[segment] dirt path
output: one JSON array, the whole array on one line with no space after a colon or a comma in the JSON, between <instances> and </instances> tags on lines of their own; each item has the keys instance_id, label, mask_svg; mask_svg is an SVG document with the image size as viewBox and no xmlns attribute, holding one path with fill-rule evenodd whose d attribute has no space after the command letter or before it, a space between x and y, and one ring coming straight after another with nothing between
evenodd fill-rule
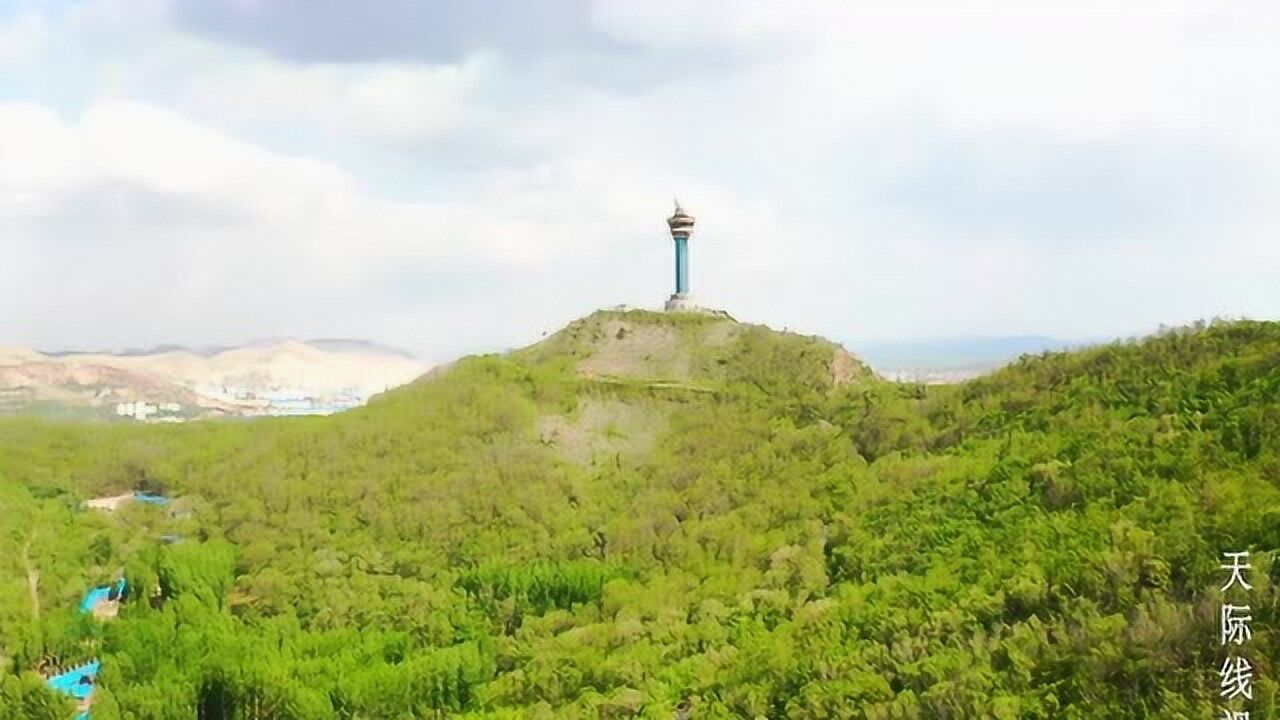
<instances>
[{"instance_id":1,"label":"dirt path","mask_svg":"<svg viewBox=\"0 0 1280 720\"><path fill-rule=\"evenodd\" d=\"M29 594L31 599L33 612L35 620L39 623L41 611L38 589L39 585L39 572L32 564L29 553L31 541L29 537L22 549L22 559L27 572Z\"/></svg>"}]
</instances>

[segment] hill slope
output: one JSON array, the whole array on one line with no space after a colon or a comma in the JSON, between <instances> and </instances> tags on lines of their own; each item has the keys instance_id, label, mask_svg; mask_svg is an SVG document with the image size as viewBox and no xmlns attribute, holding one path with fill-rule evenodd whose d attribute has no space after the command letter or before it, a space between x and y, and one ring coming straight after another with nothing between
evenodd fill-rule
<instances>
[{"instance_id":1,"label":"hill slope","mask_svg":"<svg viewBox=\"0 0 1280 720\"><path fill-rule=\"evenodd\" d=\"M1280 545L1280 325L1242 322L1174 332L1136 344L1028 358L992 376L954 388L885 384L832 343L706 317L597 312L536 346L507 355L471 358L338 417L160 428L0 422L0 651L15 671L30 671L45 654L104 662L93 718L286 717L673 717L1209 717L1216 706L1218 552L1253 550L1255 714L1273 713L1277 657L1274 554ZM124 569L137 596L106 627L73 618L80 592ZM186 513L127 506L112 517L76 511L77 500L137 488L179 496ZM47 699L31 674L0 679L0 700L35 708ZM26 590L30 568L38 569L42 620L35 622Z\"/></svg>"}]
</instances>

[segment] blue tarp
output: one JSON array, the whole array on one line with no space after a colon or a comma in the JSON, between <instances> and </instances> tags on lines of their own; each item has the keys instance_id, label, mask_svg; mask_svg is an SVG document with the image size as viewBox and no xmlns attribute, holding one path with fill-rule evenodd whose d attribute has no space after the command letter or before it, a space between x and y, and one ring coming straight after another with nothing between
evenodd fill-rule
<instances>
[{"instance_id":1,"label":"blue tarp","mask_svg":"<svg viewBox=\"0 0 1280 720\"><path fill-rule=\"evenodd\" d=\"M112 585L106 585L93 588L86 594L80 607L81 612L87 613L92 612L98 603L107 601L111 593ZM115 585L118 597L124 593L127 588L127 581L122 577Z\"/></svg>"},{"instance_id":2,"label":"blue tarp","mask_svg":"<svg viewBox=\"0 0 1280 720\"><path fill-rule=\"evenodd\" d=\"M110 588L107 586L92 588L85 596L80 607L81 612L87 613L92 611L99 603L107 600Z\"/></svg>"},{"instance_id":3,"label":"blue tarp","mask_svg":"<svg viewBox=\"0 0 1280 720\"><path fill-rule=\"evenodd\" d=\"M155 505L166 505L170 500L164 496L139 492L134 492L134 498L135 500Z\"/></svg>"}]
</instances>

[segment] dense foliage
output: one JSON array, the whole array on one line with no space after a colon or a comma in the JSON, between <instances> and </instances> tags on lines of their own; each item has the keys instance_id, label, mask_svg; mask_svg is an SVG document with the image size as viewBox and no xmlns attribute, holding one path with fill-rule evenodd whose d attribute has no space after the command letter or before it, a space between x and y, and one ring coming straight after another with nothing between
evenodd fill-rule
<instances>
[{"instance_id":1,"label":"dense foliage","mask_svg":"<svg viewBox=\"0 0 1280 720\"><path fill-rule=\"evenodd\" d=\"M5 717L65 718L72 705L46 691L34 671L44 657L103 662L92 718L191 718L614 717L1083 718L1216 717L1220 551L1252 550L1254 718L1275 718L1280 530L1280 324L1218 322L1079 352L1028 357L988 377L953 387L900 386L865 375L834 383L830 343L711 318L600 313L532 348L507 355L472 358L336 417L141 427L11 420L0 423L0 707ZM76 612L84 590L124 572L134 591L116 620L102 624ZM134 503L111 515L81 510L83 499L141 488L179 498L167 508Z\"/></svg>"}]
</instances>

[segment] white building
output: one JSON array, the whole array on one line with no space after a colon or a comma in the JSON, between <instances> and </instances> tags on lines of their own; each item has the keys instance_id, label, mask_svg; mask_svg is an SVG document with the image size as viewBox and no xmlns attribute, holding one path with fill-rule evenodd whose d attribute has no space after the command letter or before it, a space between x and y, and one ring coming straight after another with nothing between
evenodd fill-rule
<instances>
[{"instance_id":1,"label":"white building","mask_svg":"<svg viewBox=\"0 0 1280 720\"><path fill-rule=\"evenodd\" d=\"M150 404L144 401L118 403L116 406L116 415L124 417L131 417L137 420L144 420L149 416L156 413L159 409L157 405Z\"/></svg>"}]
</instances>

